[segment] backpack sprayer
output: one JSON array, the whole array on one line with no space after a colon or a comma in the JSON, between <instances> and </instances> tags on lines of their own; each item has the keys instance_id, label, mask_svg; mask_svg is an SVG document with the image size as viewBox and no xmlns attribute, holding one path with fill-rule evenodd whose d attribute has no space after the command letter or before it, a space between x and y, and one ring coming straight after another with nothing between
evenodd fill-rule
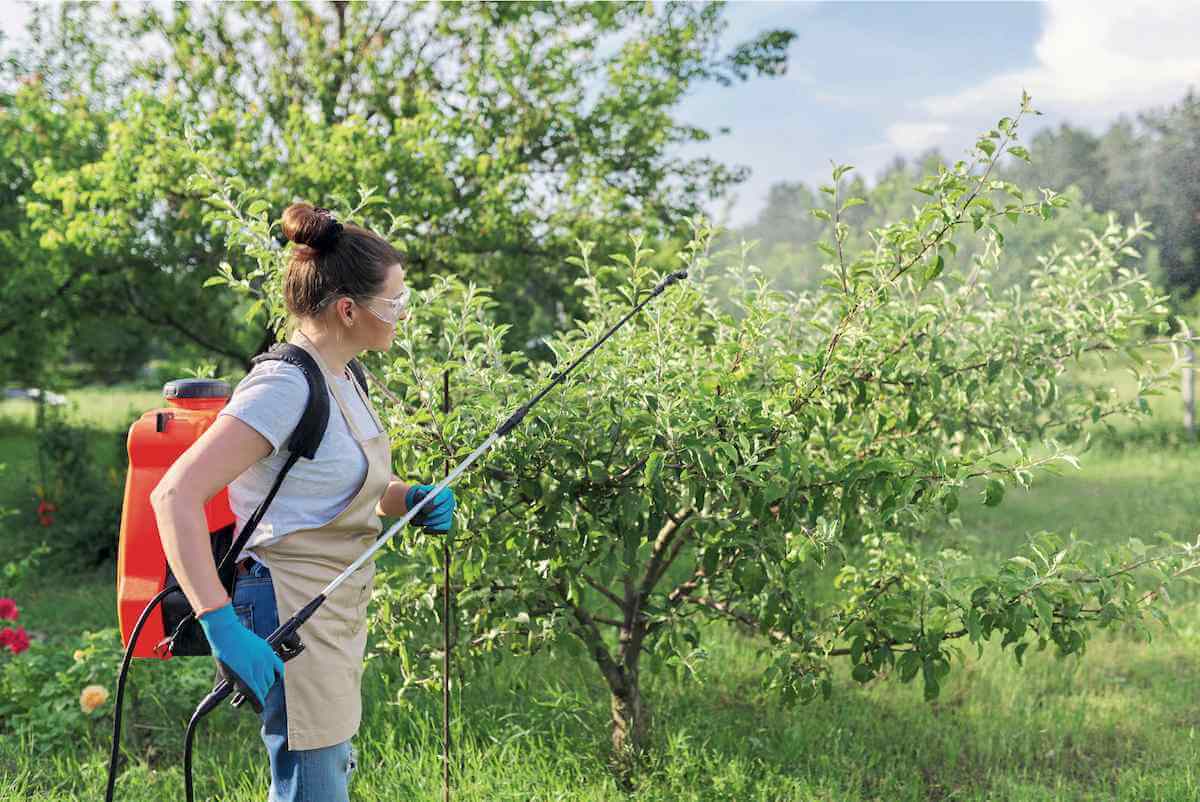
<instances>
[{"instance_id":1,"label":"backpack sprayer","mask_svg":"<svg viewBox=\"0 0 1200 802\"><path fill-rule=\"evenodd\" d=\"M147 412L131 426L128 438L129 466L123 504L118 554L118 616L126 649L118 680L106 799L112 801L116 775L125 684L132 657L168 659L174 656L196 656L212 654L209 645L166 559L150 502L151 493L171 464L211 426L231 395L228 383L207 379L181 379L164 385L164 397L171 406ZM238 539L231 543L236 522L224 488L205 504L204 512L211 537L213 555L223 587L232 597L235 579L235 560L266 511L290 469L301 456L312 460L327 428L330 399L322 372L307 350L289 343L281 343L251 360L254 364L279 359L300 368L309 386L306 407L288 442L289 456L264 501L249 518ZM368 392L365 371L353 358L348 366L364 392ZM139 643L140 635L148 633L152 639ZM296 640L291 648L303 648ZM259 707L251 693L252 705Z\"/></svg>"},{"instance_id":2,"label":"backpack sprayer","mask_svg":"<svg viewBox=\"0 0 1200 802\"><path fill-rule=\"evenodd\" d=\"M141 539L132 537L123 514L118 569L118 606L127 647L119 676L106 800L112 802L116 775L124 684L132 656L169 658L172 654L193 655L212 653L192 611L170 571L155 528L153 543L144 535L151 523L143 523ZM328 397L321 372L302 349L287 343L274 345L271 351L253 358L252 362L281 359L300 366L309 382L309 405L288 442L291 454L264 501L247 522L236 542L227 547L234 525L224 489L204 506L213 537L214 558L221 581L232 596L235 560L279 488L286 473L300 456L312 459L323 434L328 415ZM381 548L429 502L498 441L519 424L533 407L652 299L689 274L684 269L664 277L649 294L563 371L554 372L550 383L519 408L369 548L309 602L265 639L285 663L304 650L298 629L317 611L329 595ZM160 410L147 414L131 428L131 444L138 426L153 416L157 433L165 432L167 417L177 413L196 437L208 427L228 397L228 384L194 379L204 384L198 386L169 382L163 394L175 401L179 411ZM186 802L193 802L192 743L198 722L231 694L234 708L248 700L257 713L262 709L249 687L218 661L219 683L196 707L185 732L184 762ZM147 498L167 466L151 481L136 482L132 462L126 488L125 512L135 509L137 497ZM152 650L137 651L138 635L152 619L154 634L165 633L166 625L177 620L173 636L162 638ZM159 571L155 574L125 574L135 559ZM173 618L164 600L175 594L181 597L175 602L188 611ZM133 626L130 611L144 598L149 598ZM361 367L351 360L355 377L366 387ZM178 442L173 451L168 445L159 456L179 457ZM138 539L148 554L125 547ZM165 609L153 615L160 603ZM223 385L224 391L209 385Z\"/></svg>"}]
</instances>

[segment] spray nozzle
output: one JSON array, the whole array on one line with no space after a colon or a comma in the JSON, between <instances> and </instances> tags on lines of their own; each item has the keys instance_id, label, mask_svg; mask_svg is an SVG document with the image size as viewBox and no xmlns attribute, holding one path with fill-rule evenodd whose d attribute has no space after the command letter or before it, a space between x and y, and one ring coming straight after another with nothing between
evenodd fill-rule
<instances>
[{"instance_id":1,"label":"spray nozzle","mask_svg":"<svg viewBox=\"0 0 1200 802\"><path fill-rule=\"evenodd\" d=\"M652 292L651 298L663 292L669 286L689 276L686 270L680 270L672 273L665 277L655 288Z\"/></svg>"}]
</instances>

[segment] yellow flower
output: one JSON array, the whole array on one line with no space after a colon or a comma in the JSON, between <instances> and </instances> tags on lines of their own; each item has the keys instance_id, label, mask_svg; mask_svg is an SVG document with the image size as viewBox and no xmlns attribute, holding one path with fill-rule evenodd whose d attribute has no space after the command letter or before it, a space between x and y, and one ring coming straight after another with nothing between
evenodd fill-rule
<instances>
[{"instance_id":1,"label":"yellow flower","mask_svg":"<svg viewBox=\"0 0 1200 802\"><path fill-rule=\"evenodd\" d=\"M90 713L105 702L108 698L108 693L107 689L99 685L89 685L82 690L80 697L80 706L84 713Z\"/></svg>"},{"instance_id":2,"label":"yellow flower","mask_svg":"<svg viewBox=\"0 0 1200 802\"><path fill-rule=\"evenodd\" d=\"M76 663L82 662L85 656L84 651L80 649L75 651L73 655L73 658Z\"/></svg>"}]
</instances>

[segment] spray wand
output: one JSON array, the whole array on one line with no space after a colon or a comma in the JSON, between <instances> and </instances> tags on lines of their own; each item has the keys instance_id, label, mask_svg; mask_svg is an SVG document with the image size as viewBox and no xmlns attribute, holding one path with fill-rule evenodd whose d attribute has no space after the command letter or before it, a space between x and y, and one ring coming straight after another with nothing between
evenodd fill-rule
<instances>
[{"instance_id":1,"label":"spray wand","mask_svg":"<svg viewBox=\"0 0 1200 802\"><path fill-rule=\"evenodd\" d=\"M456 466L395 524L307 604L281 625L266 639L285 662L298 655L304 648L297 631L345 580L352 575L418 513L422 507L448 486L501 438L518 425L535 405L642 308L671 285L687 277L687 270L678 270L663 278L644 300L637 305L564 370L554 372L550 383L514 412L478 447ZM247 699L244 687L228 678L222 680L199 704L189 722L185 736L184 756L186 800L193 802L191 763L192 742L198 721L213 710L223 700L234 693L233 706L238 707ZM448 797L449 721L444 723L445 748L443 757L444 797ZM443 703L448 702L448 687L443 686ZM449 641L447 637L444 671L448 662ZM448 407L448 377L444 403ZM448 585L444 615L448 614ZM448 574L448 558L444 570Z\"/></svg>"}]
</instances>

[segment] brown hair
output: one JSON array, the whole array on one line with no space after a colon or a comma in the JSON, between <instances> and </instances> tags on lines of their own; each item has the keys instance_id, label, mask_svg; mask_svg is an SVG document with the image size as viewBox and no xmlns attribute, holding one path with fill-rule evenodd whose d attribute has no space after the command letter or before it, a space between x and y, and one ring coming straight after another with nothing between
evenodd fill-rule
<instances>
[{"instance_id":1,"label":"brown hair","mask_svg":"<svg viewBox=\"0 0 1200 802\"><path fill-rule=\"evenodd\" d=\"M320 312L319 306L332 295L341 294L356 298L379 294L386 280L388 270L391 265L404 262L402 254L383 238L369 230L350 223L340 223L325 209L301 202L289 205L282 215L282 229L285 236L297 245L285 273L283 294L288 311L295 317L314 317Z\"/></svg>"}]
</instances>

